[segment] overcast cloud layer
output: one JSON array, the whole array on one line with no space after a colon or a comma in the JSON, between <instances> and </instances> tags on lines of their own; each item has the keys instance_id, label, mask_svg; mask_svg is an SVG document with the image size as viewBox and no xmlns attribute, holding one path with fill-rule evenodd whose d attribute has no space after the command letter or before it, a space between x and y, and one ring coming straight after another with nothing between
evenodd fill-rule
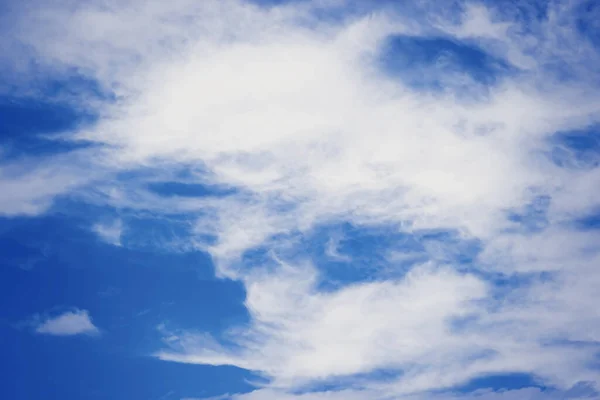
<instances>
[{"instance_id":1,"label":"overcast cloud layer","mask_svg":"<svg viewBox=\"0 0 600 400\"><path fill-rule=\"evenodd\" d=\"M580 392L565 392L579 383L598 381L600 330L600 234L582 222L595 215L600 207L598 153L580 151L563 139L592 140L600 115L600 44L588 32L598 31L599 11L583 1L484 3L391 2L303 1L269 5L230 0L113 0L77 2L64 0L46 3L22 2L1 22L3 54L0 69L14 82L1 91L60 102L98 117L52 139L88 145L56 156L0 159L1 215L34 216L47 212L58 197L67 196L93 204L161 215L185 215L190 235L169 246L200 249L212 255L218 277L240 281L247 291L248 324L232 326L222 337L161 326L165 346L153 355L170 362L239 366L265 378L255 392L232 396L239 400L294 399L420 399L425 398L530 399L579 398ZM522 391L450 395L430 392L456 387L482 375L526 373L557 392ZM482 68L459 64L449 55L427 65L408 62L418 56L397 46L439 40L474 49L488 61ZM208 196L162 196L149 189L152 181L205 185ZM103 220L90 227L103 240L121 247L127 227L122 220ZM327 270L334 264L359 271L360 279L333 282ZM362 232L380 245L362 252L350 242L351 232ZM50 96L48 76L69 88ZM67 315L38 328L54 334ZM84 322L94 329L86 314L70 314Z\"/></svg>"}]
</instances>

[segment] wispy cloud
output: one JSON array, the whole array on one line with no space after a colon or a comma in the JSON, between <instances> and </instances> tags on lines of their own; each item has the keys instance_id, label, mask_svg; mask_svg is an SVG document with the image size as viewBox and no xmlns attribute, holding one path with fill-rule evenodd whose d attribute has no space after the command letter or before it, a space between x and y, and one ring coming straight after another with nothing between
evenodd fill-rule
<instances>
[{"instance_id":1,"label":"wispy cloud","mask_svg":"<svg viewBox=\"0 0 600 400\"><path fill-rule=\"evenodd\" d=\"M351 257L347 255L343 254L339 251L340 238L335 236L328 239L325 249L325 254L332 259L337 261L344 262L351 262Z\"/></svg>"},{"instance_id":2,"label":"wispy cloud","mask_svg":"<svg viewBox=\"0 0 600 400\"><path fill-rule=\"evenodd\" d=\"M428 393L424 395L412 395L399 397L404 400L525 400L563 400L586 399L597 399L599 395L593 385L584 382L565 390L545 390L535 387L496 391L488 389L481 389L473 393ZM395 399L399 398L369 390L357 391L349 390L313 392L298 394L292 394L270 389L262 389L251 393L219 397L205 400L326 400L367 400L376 398Z\"/></svg>"},{"instance_id":3,"label":"wispy cloud","mask_svg":"<svg viewBox=\"0 0 600 400\"><path fill-rule=\"evenodd\" d=\"M97 234L99 238L106 242L115 246L121 246L121 237L123 229L123 225L122 220L118 219L108 222L103 222L97 223L92 227L93 231Z\"/></svg>"},{"instance_id":4,"label":"wispy cloud","mask_svg":"<svg viewBox=\"0 0 600 400\"><path fill-rule=\"evenodd\" d=\"M94 336L99 334L100 330L93 324L91 319L87 310L74 309L53 317L48 317L38 323L35 329L35 333L59 336L90 335Z\"/></svg>"},{"instance_id":5,"label":"wispy cloud","mask_svg":"<svg viewBox=\"0 0 600 400\"><path fill-rule=\"evenodd\" d=\"M86 174L87 167L82 166L78 161L76 155L48 159L4 160L0 153L0 186L5 194L0 197L0 216L32 216L41 214L49 208L56 197L69 192L88 183L93 173Z\"/></svg>"},{"instance_id":6,"label":"wispy cloud","mask_svg":"<svg viewBox=\"0 0 600 400\"><path fill-rule=\"evenodd\" d=\"M556 132L589 129L600 121L600 53L577 25L598 15L581 15L573 1L549 2L542 18L524 2L514 7L461 3L450 11L426 1L410 5L349 7L346 1L306 1L267 6L241 1L108 1L72 6L71 2L27 8L6 28L43 70L58 77L76 70L111 94L110 101L96 100L84 103L102 116L97 122L64 135L65 140L90 141L100 145L88 159L95 185L67 185L62 178L47 191L40 190L41 172L8 176L20 193L4 207L7 214L44 212L55 195L67 192L81 200L133 210L185 215L193 226L188 242L212 255L218 276L240 280L246 287L250 324L234 327L222 338L194 332L165 333L167 348L156 355L169 361L245 367L269 378L269 388L239 398L294 398L300 389L344 377L356 378L351 392L305 394L305 398L396 398L454 386L483 375L515 372L531 374L552 386L567 388L577 382L596 379L600 336L599 291L600 236L579 230L573 221L596 212L600 204L596 188L600 178L598 165L577 163L576 154L566 154L559 164L552 156ZM323 287L327 266L312 258L303 239L331 224L347 224L360 229L385 226L420 242L419 255L381 237L385 270L398 269L393 278L374 272L367 279L330 290ZM483 82L439 55L426 67L404 63L400 72L381 65L393 58L416 59L415 47L393 46L395 38L460 44L505 66L492 82ZM169 172L173 180L185 169L186 182L233 189L222 196L163 196L148 189L148 175ZM539 228L524 226L525 215L540 198L548 199ZM403 372L389 383L355 377L387 367ZM119 227L101 225L96 232L116 244ZM323 243L326 255L351 263L330 243ZM404 77L428 75L420 85ZM27 74L6 62L13 74Z\"/></svg>"}]
</instances>

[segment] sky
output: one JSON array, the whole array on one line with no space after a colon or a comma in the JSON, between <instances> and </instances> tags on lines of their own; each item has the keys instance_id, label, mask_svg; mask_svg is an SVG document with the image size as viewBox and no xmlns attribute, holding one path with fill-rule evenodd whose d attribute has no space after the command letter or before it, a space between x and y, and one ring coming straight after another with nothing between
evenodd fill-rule
<instances>
[{"instance_id":1,"label":"sky","mask_svg":"<svg viewBox=\"0 0 600 400\"><path fill-rule=\"evenodd\" d=\"M0 6L0 399L221 400L541 400L600 399L600 51L600 3L586 0L396 0L5 0Z\"/></svg>"}]
</instances>

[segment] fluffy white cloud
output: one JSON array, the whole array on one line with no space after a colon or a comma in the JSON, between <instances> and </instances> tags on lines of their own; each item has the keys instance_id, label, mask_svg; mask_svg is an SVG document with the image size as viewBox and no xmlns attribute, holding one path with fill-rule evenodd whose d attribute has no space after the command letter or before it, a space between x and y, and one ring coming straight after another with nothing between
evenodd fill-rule
<instances>
[{"instance_id":1,"label":"fluffy white cloud","mask_svg":"<svg viewBox=\"0 0 600 400\"><path fill-rule=\"evenodd\" d=\"M249 369L262 371L276 378L275 385L299 384L330 377L365 373L378 368L400 368L409 363L417 370L432 363L430 358L447 358L449 362L459 363L478 354L482 350L464 342L450 332L447 323L453 318L468 317L473 310L473 302L485 296L485 284L472 277L459 275L448 269L432 270L428 267L414 269L403 280L359 284L331 293L320 293L315 289L316 274L285 266L283 272L246 280L247 296L246 305L253 318L253 325L248 331L234 331L231 339L240 343L244 349L240 354L231 354L229 359L224 359L221 363L240 364ZM203 345L194 348L186 347L186 343L176 342L182 345L181 352L166 352L159 354L162 359L196 363L217 363L214 358L214 348Z\"/></svg>"},{"instance_id":2,"label":"fluffy white cloud","mask_svg":"<svg viewBox=\"0 0 600 400\"><path fill-rule=\"evenodd\" d=\"M566 388L579 381L595 379L600 325L597 261L600 243L597 235L575 229L572 220L596 211L598 168L567 152L559 164L549 156L555 132L590 128L600 117L598 50L578 31L575 2L551 2L545 19L515 17L528 7L501 10L467 5L459 16L437 11L426 1L419 9L354 7L349 13L346 2L294 2L278 6L258 6L244 1L104 1L75 6L70 2L27 9L5 29L35 54L39 68L61 75L74 69L114 95L114 101L89 103L101 116L95 124L76 130L64 138L97 142L101 147L89 161L104 179L96 178L94 189L78 189L75 194L88 201L165 213L189 213L194 225L192 244L211 253L220 276L240 280L247 289L246 305L252 318L248 326L235 327L222 339L191 332L169 333L165 339L169 348L157 354L164 360L245 367L268 377L273 388L239 398L285 398L301 387L344 377L380 399L449 387L485 374L519 372L531 374L548 384ZM376 272L369 281L327 290L320 286L324 275L301 241L326 225L345 222L359 228L383 226L415 237L427 230L453 232L459 241L475 241L482 250L468 266L448 260L455 242L426 246L418 265L408 267L401 244L389 244L386 270L397 270L392 280ZM484 86L459 68L432 67L399 72L433 78L444 90L416 88L380 66L392 35L430 39L441 38L474 46L504 63L511 72ZM174 176L179 169L191 171L186 182L232 188L230 195L198 198L162 197L147 190L144 177L156 173ZM543 216L546 225L536 230L515 221L511 213L523 213L540 198L550 199ZM398 378L384 384L368 378L370 372L388 368L403 371ZM137 179L105 178L119 171L146 171ZM252 250L265 251L264 262L251 262L245 256ZM305 398L335 398L339 394L319 393ZM342 398L363 398L357 390ZM331 241L329 255L340 255ZM502 286L498 279L516 283Z\"/></svg>"},{"instance_id":3,"label":"fluffy white cloud","mask_svg":"<svg viewBox=\"0 0 600 400\"><path fill-rule=\"evenodd\" d=\"M50 317L39 323L35 329L36 333L59 336L88 335L96 335L100 333L99 329L93 324L91 319L87 310L82 310L77 309L65 312L54 317Z\"/></svg>"}]
</instances>

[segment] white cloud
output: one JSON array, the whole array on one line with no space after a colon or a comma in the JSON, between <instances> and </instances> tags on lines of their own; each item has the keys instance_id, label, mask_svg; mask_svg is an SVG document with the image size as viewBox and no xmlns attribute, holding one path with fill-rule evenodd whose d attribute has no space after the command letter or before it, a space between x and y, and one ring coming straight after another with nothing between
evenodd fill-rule
<instances>
[{"instance_id":1,"label":"white cloud","mask_svg":"<svg viewBox=\"0 0 600 400\"><path fill-rule=\"evenodd\" d=\"M100 332L98 328L93 324L91 319L87 310L82 310L77 309L65 312L55 317L50 317L39 323L35 329L36 333L59 336L88 335L98 335Z\"/></svg>"},{"instance_id":2,"label":"white cloud","mask_svg":"<svg viewBox=\"0 0 600 400\"><path fill-rule=\"evenodd\" d=\"M599 398L593 387L583 383L564 391L542 390L535 387L507 390L495 391L488 389L481 389L472 393L428 393L424 395L414 395L398 397L382 397L387 399L410 400L532 400L559 400L582 399L595 399ZM250 393L220 397L204 400L339 400L368 400L376 398L381 398L382 394L374 391L345 390L337 391L311 392L299 394L291 394L276 390L266 389L261 389Z\"/></svg>"},{"instance_id":3,"label":"white cloud","mask_svg":"<svg viewBox=\"0 0 600 400\"><path fill-rule=\"evenodd\" d=\"M77 155L38 160L34 159L29 159L14 161L4 161L0 154L0 187L3 193L0 197L0 216L15 216L22 215L27 216L38 215L44 212L51 206L53 201L57 196L66 194L88 183L92 179L93 173L86 174L87 167L82 167Z\"/></svg>"},{"instance_id":4,"label":"white cloud","mask_svg":"<svg viewBox=\"0 0 600 400\"><path fill-rule=\"evenodd\" d=\"M303 384L331 377L365 373L378 368L402 368L406 365L413 365L415 372L432 362L431 358L457 365L483 350L465 342L451 333L449 324L453 318L465 317L475 310L473 302L484 297L486 292L484 283L471 276L460 276L450 269L434 269L424 266L413 270L401 281L374 282L349 286L332 293L320 293L314 288L317 278L315 270L302 271L288 266L280 273L250 278L245 282L247 293L246 305L252 316L253 325L250 329L232 332L232 340L238 343L243 350L219 361L214 358L214 346L199 345L193 349L184 347L182 352L165 352L158 355L162 359L196 363L225 364L241 365L245 368L261 371L275 378L274 385L283 386ZM410 376L411 368L404 372Z\"/></svg>"},{"instance_id":5,"label":"white cloud","mask_svg":"<svg viewBox=\"0 0 600 400\"><path fill-rule=\"evenodd\" d=\"M597 260L599 237L570 227L571 218L592 213L600 205L596 196L597 166L558 166L546 154L556 131L587 128L600 119L598 51L578 35L569 2L551 4L548 19L527 24L509 12L468 6L461 19L428 9L425 19L404 10L346 13L334 3L297 2L275 7L261 7L241 1L106 1L71 7L70 2L30 9L10 26L10 34L34 51L40 67L59 74L75 69L115 93L116 102L91 104L102 116L96 124L74 131L71 139L96 141L105 147L89 161L102 177L92 190L76 190L81 199L122 207L168 213L189 213L196 234L189 241L212 254L219 276L240 280L246 287L250 326L234 327L225 341L192 332L167 333L168 348L157 355L166 360L217 365L233 364L270 377L272 388L260 393L285 398L302 386L393 367L405 373L386 385L361 377L360 385L387 398L452 386L486 374L518 372L531 374L548 384L563 387L595 378L594 360L600 327ZM416 237L422 230L453 231L460 240L476 241L483 250L468 267L450 262L437 266L448 247L424 246L426 262L390 280L375 274L369 282L355 283L328 292L319 286L323 276L300 241L325 225L343 222L359 228L385 226ZM479 47L510 66L514 71L486 87L459 70L415 70L413 74L434 74L445 90L438 91L415 88L381 69L379 57L392 33L429 38L442 37ZM121 181L110 172L171 170L192 169L191 181L236 189L228 197L162 198L146 190L143 178ZM507 217L511 211L524 209L542 195L551 199L542 232L529 232ZM386 267L404 272L407 264L394 256L402 247L390 245ZM269 255L263 264L246 262L244 253L263 248ZM508 291L495 281L496 275L519 282ZM98 229L115 242L119 229ZM51 199L62 186L56 185L42 198ZM337 394L320 393L306 396L336 398ZM17 203L29 204L25 193Z\"/></svg>"},{"instance_id":6,"label":"white cloud","mask_svg":"<svg viewBox=\"0 0 600 400\"><path fill-rule=\"evenodd\" d=\"M339 247L341 239L337 236L331 236L327 242L325 249L325 254L332 259L337 261L344 262L351 262L351 257L340 252Z\"/></svg>"},{"instance_id":7,"label":"white cloud","mask_svg":"<svg viewBox=\"0 0 600 400\"><path fill-rule=\"evenodd\" d=\"M117 246L121 246L121 238L123 227L122 220L118 219L110 222L102 222L95 224L92 228L95 233L105 242Z\"/></svg>"}]
</instances>

